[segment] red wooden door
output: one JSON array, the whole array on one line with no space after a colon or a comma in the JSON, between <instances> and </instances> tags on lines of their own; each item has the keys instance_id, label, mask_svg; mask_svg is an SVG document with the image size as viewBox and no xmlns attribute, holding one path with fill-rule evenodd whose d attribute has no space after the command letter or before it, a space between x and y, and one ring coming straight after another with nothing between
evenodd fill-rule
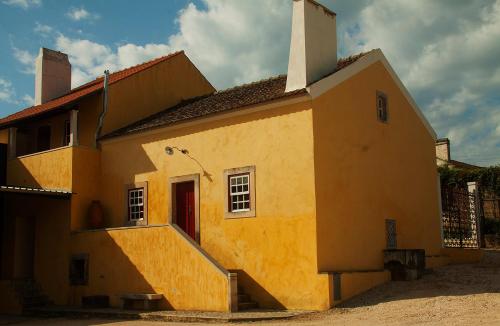
<instances>
[{"instance_id":1,"label":"red wooden door","mask_svg":"<svg viewBox=\"0 0 500 326\"><path fill-rule=\"evenodd\" d=\"M194 181L176 183L176 224L187 234L192 238L195 239L196 235L195 222L195 213L194 190Z\"/></svg>"}]
</instances>

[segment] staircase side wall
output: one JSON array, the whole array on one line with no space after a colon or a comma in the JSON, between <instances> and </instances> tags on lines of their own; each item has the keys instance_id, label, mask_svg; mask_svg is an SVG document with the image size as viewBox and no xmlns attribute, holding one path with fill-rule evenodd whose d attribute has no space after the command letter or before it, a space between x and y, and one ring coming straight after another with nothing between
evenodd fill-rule
<instances>
[{"instance_id":1,"label":"staircase side wall","mask_svg":"<svg viewBox=\"0 0 500 326\"><path fill-rule=\"evenodd\" d=\"M229 311L231 293L229 273L222 268L196 245L172 226L155 226L151 227L133 227L74 233L71 238L71 254L88 254L88 284L81 286L71 286L68 305L80 305L82 296L97 295L109 295L111 307L121 306L121 295L129 293L160 293L165 297L160 303L160 309L218 311Z\"/></svg>"}]
</instances>

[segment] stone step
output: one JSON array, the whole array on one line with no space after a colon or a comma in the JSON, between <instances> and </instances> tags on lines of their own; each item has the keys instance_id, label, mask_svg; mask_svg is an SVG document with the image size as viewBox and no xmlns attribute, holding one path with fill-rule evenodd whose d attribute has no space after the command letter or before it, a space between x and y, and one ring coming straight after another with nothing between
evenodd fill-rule
<instances>
[{"instance_id":1,"label":"stone step","mask_svg":"<svg viewBox=\"0 0 500 326\"><path fill-rule=\"evenodd\" d=\"M25 297L21 299L22 303L23 306L27 307L44 306L50 303L50 301L48 297L44 295L38 295L40 296L29 297Z\"/></svg>"},{"instance_id":2,"label":"stone step","mask_svg":"<svg viewBox=\"0 0 500 326\"><path fill-rule=\"evenodd\" d=\"M258 304L256 302L250 301L248 302L239 302L238 304L238 308L240 311L245 310L255 309L258 308Z\"/></svg>"},{"instance_id":3,"label":"stone step","mask_svg":"<svg viewBox=\"0 0 500 326\"><path fill-rule=\"evenodd\" d=\"M238 294L238 302L247 302L251 301L250 296L247 294Z\"/></svg>"}]
</instances>

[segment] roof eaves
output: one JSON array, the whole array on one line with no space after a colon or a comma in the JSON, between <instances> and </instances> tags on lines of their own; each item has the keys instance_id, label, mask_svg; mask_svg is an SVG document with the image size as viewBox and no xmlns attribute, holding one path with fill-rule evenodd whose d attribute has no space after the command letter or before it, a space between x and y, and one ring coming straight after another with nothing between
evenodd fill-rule
<instances>
[{"instance_id":1,"label":"roof eaves","mask_svg":"<svg viewBox=\"0 0 500 326\"><path fill-rule=\"evenodd\" d=\"M99 77L94 80L73 89L69 93L54 99L38 106L32 106L16 112L0 119L0 128L4 128L25 120L40 116L42 114L60 109L65 106L72 104L82 98L95 93L103 88L103 85L98 85L103 82L103 77ZM110 76L110 84L114 84L124 79L132 76L180 54L184 54L184 50L182 50L134 66L114 72ZM65 97L70 97L75 96L75 98L61 104L50 107L55 101L60 101ZM38 109L40 111L28 112L23 115L22 112L37 110ZM77 92L82 92L85 94L74 96ZM92 87L96 88L88 92L88 88L92 88ZM43 106L50 106L44 110Z\"/></svg>"},{"instance_id":2,"label":"roof eaves","mask_svg":"<svg viewBox=\"0 0 500 326\"><path fill-rule=\"evenodd\" d=\"M306 89L304 88L287 93L283 96L269 100L255 103L248 105L234 107L228 110L224 110L195 117L191 117L180 120L173 123L168 123L160 124L140 129L133 130L133 128L141 125L145 122L155 118L155 117L163 115L166 111L159 112L151 116L145 118L131 125L123 127L108 134L104 135L99 138L99 141L115 138L138 134L143 132L170 127L183 124L192 121L199 121L212 118L212 117L230 113L239 110L245 110L252 107L261 106L274 103L279 103L280 101L289 100L295 97L300 97L308 94ZM179 104L167 110L174 110L188 104L185 102L181 105ZM211 94L212 95L223 92L227 90L225 90ZM210 95L197 99L199 100Z\"/></svg>"}]
</instances>

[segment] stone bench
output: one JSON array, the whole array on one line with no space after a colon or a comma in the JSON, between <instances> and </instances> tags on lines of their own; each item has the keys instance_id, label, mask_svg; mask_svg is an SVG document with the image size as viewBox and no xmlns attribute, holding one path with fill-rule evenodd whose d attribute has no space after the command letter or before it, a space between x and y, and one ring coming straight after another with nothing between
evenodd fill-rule
<instances>
[{"instance_id":1,"label":"stone bench","mask_svg":"<svg viewBox=\"0 0 500 326\"><path fill-rule=\"evenodd\" d=\"M139 309L148 310L158 310L158 302L163 298L163 294L125 294L120 297L123 301L123 309L129 310L130 309L138 309L135 304L141 301L142 305Z\"/></svg>"}]
</instances>

